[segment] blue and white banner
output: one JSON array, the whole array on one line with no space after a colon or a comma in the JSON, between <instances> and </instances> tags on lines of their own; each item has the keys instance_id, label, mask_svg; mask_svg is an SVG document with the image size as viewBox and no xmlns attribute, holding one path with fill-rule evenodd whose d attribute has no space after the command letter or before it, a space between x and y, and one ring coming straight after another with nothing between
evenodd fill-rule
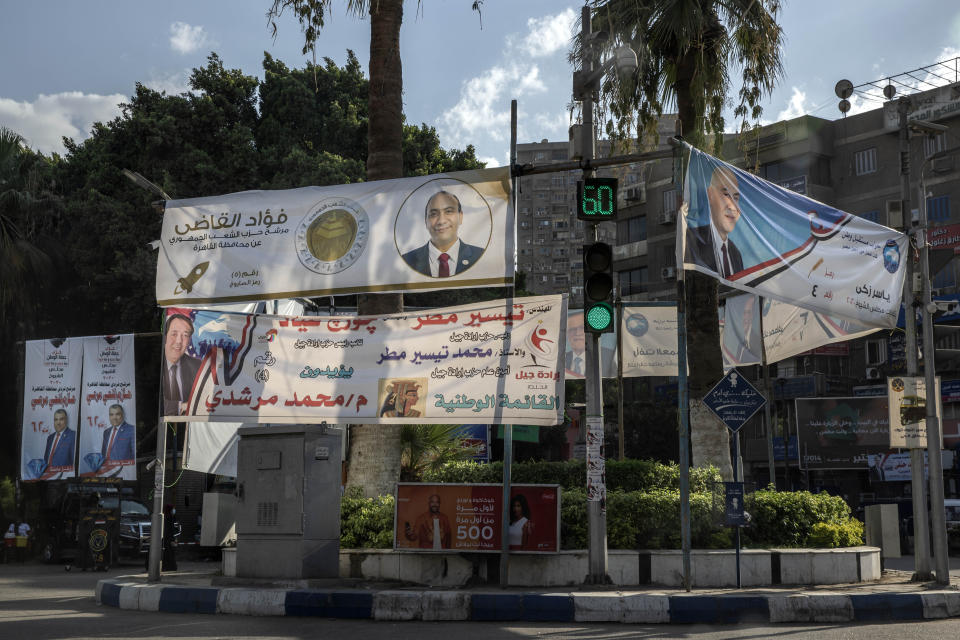
<instances>
[{"instance_id":1,"label":"blue and white banner","mask_svg":"<svg viewBox=\"0 0 960 640\"><path fill-rule=\"evenodd\" d=\"M789 191L689 147L690 153L676 246L678 265L716 277L729 286L830 315L853 319L862 324L875 327L895 327L900 305L908 243L904 234Z\"/></svg>"},{"instance_id":2,"label":"blue and white banner","mask_svg":"<svg viewBox=\"0 0 960 640\"><path fill-rule=\"evenodd\" d=\"M672 303L667 304L659 303L641 304L625 303L622 316L623 377L678 376L677 307Z\"/></svg>"}]
</instances>

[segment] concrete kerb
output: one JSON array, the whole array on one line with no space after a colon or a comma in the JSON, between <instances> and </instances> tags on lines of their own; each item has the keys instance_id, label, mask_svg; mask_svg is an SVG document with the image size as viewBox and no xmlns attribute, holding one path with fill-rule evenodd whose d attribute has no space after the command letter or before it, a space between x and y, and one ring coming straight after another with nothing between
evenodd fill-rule
<instances>
[{"instance_id":1,"label":"concrete kerb","mask_svg":"<svg viewBox=\"0 0 960 640\"><path fill-rule=\"evenodd\" d=\"M803 592L795 593L726 591L700 593L608 591L582 592L547 592L390 589L380 591L357 589L287 589L244 587L201 587L104 579L96 584L97 603L120 608L147 611L214 613L265 616L312 616L399 621L409 620L486 621L611 622L651 624L664 623L821 622L826 623L861 621L934 619L960 616L960 590L926 590L859 593Z\"/></svg>"}]
</instances>

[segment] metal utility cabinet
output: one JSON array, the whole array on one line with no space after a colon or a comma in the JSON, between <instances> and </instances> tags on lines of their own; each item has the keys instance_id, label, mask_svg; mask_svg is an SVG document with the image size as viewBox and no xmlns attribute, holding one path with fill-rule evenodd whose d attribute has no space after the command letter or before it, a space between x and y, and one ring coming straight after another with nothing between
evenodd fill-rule
<instances>
[{"instance_id":1,"label":"metal utility cabinet","mask_svg":"<svg viewBox=\"0 0 960 640\"><path fill-rule=\"evenodd\" d=\"M237 575L241 577L272 578L326 578L339 576L339 530L341 459L341 434L322 425L280 425L279 426L239 428L237 506Z\"/></svg>"}]
</instances>

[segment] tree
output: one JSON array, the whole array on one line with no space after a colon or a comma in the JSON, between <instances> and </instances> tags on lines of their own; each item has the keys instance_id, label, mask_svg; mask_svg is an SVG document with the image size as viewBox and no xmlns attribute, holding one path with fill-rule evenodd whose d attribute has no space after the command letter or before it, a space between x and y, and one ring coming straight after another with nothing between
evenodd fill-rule
<instances>
[{"instance_id":1,"label":"tree","mask_svg":"<svg viewBox=\"0 0 960 640\"><path fill-rule=\"evenodd\" d=\"M448 463L468 459L476 454L476 449L465 446L460 425L426 424L428 425L405 425L400 428L401 436L401 465L400 480L406 482L415 482L421 480L425 471L431 470L436 471Z\"/></svg>"},{"instance_id":2,"label":"tree","mask_svg":"<svg viewBox=\"0 0 960 640\"><path fill-rule=\"evenodd\" d=\"M705 149L710 134L717 149L724 133L723 111L727 104L731 72L740 68L741 81L735 115L742 120L741 130L748 128L747 119L758 119L762 112L760 100L770 93L782 75L782 30L776 20L781 0L594 0L591 4L592 31L607 31L611 37L602 45L607 55L615 46L628 45L637 51L640 64L636 77L606 79L601 88L601 109L607 113L603 127L609 137L628 138L635 125L641 142L646 134L656 136L656 122L666 109L675 106L686 141ZM686 276L688 352L698 364L690 370L691 421L695 431L713 431L725 442L726 430L702 403L702 397L723 374L719 343L716 280L691 271ZM578 61L583 59L582 42L577 42L570 57ZM723 467L730 476L729 458L721 447Z\"/></svg>"}]
</instances>

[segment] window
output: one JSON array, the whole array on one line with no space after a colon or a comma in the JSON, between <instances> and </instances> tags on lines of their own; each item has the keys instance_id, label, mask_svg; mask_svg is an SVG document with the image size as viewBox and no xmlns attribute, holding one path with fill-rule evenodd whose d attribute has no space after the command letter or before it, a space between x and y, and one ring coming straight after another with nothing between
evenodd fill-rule
<instances>
[{"instance_id":1,"label":"window","mask_svg":"<svg viewBox=\"0 0 960 640\"><path fill-rule=\"evenodd\" d=\"M618 272L618 279L620 295L630 295L646 291L647 277L647 268L646 266L630 270Z\"/></svg>"},{"instance_id":2,"label":"window","mask_svg":"<svg viewBox=\"0 0 960 640\"><path fill-rule=\"evenodd\" d=\"M527 229L531 226L530 225L529 221L523 220L520 223L520 228L523 229Z\"/></svg>"},{"instance_id":3,"label":"window","mask_svg":"<svg viewBox=\"0 0 960 640\"><path fill-rule=\"evenodd\" d=\"M538 226L542 228L547 228L551 226L551 221L549 220L542 220L538 222Z\"/></svg>"},{"instance_id":4,"label":"window","mask_svg":"<svg viewBox=\"0 0 960 640\"><path fill-rule=\"evenodd\" d=\"M877 149L874 147L854 153L855 173L858 176L874 173L877 171Z\"/></svg>"},{"instance_id":5,"label":"window","mask_svg":"<svg viewBox=\"0 0 960 640\"><path fill-rule=\"evenodd\" d=\"M866 362L868 366L883 364L886 360L886 340L880 339L875 339L871 340L867 340L865 345L866 349Z\"/></svg>"},{"instance_id":6,"label":"window","mask_svg":"<svg viewBox=\"0 0 960 640\"><path fill-rule=\"evenodd\" d=\"M671 189L663 192L662 196L663 200L663 212L676 212L677 208L677 189Z\"/></svg>"},{"instance_id":7,"label":"window","mask_svg":"<svg viewBox=\"0 0 960 640\"><path fill-rule=\"evenodd\" d=\"M949 265L934 276L931 283L933 288L940 289L956 286L956 279L951 265Z\"/></svg>"},{"instance_id":8,"label":"window","mask_svg":"<svg viewBox=\"0 0 960 640\"><path fill-rule=\"evenodd\" d=\"M569 227L569 223L564 220L554 221L554 228L559 229L564 229Z\"/></svg>"},{"instance_id":9,"label":"window","mask_svg":"<svg viewBox=\"0 0 960 640\"><path fill-rule=\"evenodd\" d=\"M561 175L554 175L551 179L551 186L555 188L564 186L564 177Z\"/></svg>"},{"instance_id":10,"label":"window","mask_svg":"<svg viewBox=\"0 0 960 640\"><path fill-rule=\"evenodd\" d=\"M624 244L646 240L647 236L646 229L646 216L639 216L617 221L617 243Z\"/></svg>"},{"instance_id":11,"label":"window","mask_svg":"<svg viewBox=\"0 0 960 640\"><path fill-rule=\"evenodd\" d=\"M924 148L924 157L927 158L940 151L946 150L946 132L941 132L931 136L925 136L923 140Z\"/></svg>"},{"instance_id":12,"label":"window","mask_svg":"<svg viewBox=\"0 0 960 640\"><path fill-rule=\"evenodd\" d=\"M547 156L546 152L542 151L537 151L535 154L535 161L542 161L546 160Z\"/></svg>"},{"instance_id":13,"label":"window","mask_svg":"<svg viewBox=\"0 0 960 640\"><path fill-rule=\"evenodd\" d=\"M566 248L555 248L554 251L553 255L559 257L564 257L568 256L568 249Z\"/></svg>"},{"instance_id":14,"label":"window","mask_svg":"<svg viewBox=\"0 0 960 640\"><path fill-rule=\"evenodd\" d=\"M874 222L879 222L879 211L875 210L866 212L860 214L860 218Z\"/></svg>"},{"instance_id":15,"label":"window","mask_svg":"<svg viewBox=\"0 0 960 640\"><path fill-rule=\"evenodd\" d=\"M927 198L927 219L931 222L946 222L950 220L950 199L948 195L933 197Z\"/></svg>"},{"instance_id":16,"label":"window","mask_svg":"<svg viewBox=\"0 0 960 640\"><path fill-rule=\"evenodd\" d=\"M554 276L554 284L566 286L569 284L569 276L565 274L563 275L558 275Z\"/></svg>"}]
</instances>

